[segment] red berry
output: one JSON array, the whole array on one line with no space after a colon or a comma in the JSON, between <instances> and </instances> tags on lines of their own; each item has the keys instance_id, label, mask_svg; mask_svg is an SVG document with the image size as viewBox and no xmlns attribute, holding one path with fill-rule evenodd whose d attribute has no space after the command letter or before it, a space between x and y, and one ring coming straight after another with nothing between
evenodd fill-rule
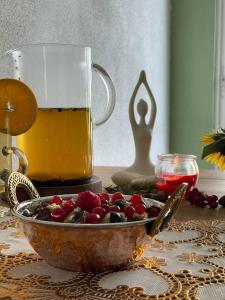
<instances>
[{"instance_id":1,"label":"red berry","mask_svg":"<svg viewBox=\"0 0 225 300\"><path fill-rule=\"evenodd\" d=\"M93 209L92 212L93 213L94 213L100 216L101 219L104 218L107 212L103 207L97 207Z\"/></svg>"},{"instance_id":2,"label":"red berry","mask_svg":"<svg viewBox=\"0 0 225 300\"><path fill-rule=\"evenodd\" d=\"M153 207L149 210L148 215L149 219L150 218L158 216L159 212L159 209L155 207Z\"/></svg>"},{"instance_id":3,"label":"red berry","mask_svg":"<svg viewBox=\"0 0 225 300\"><path fill-rule=\"evenodd\" d=\"M63 209L61 208L54 208L51 213L51 219L56 222L63 222L65 217L65 213Z\"/></svg>"},{"instance_id":4,"label":"red berry","mask_svg":"<svg viewBox=\"0 0 225 300\"><path fill-rule=\"evenodd\" d=\"M142 203L142 196L138 194L133 194L130 199L131 204L135 207L140 204Z\"/></svg>"},{"instance_id":5,"label":"red berry","mask_svg":"<svg viewBox=\"0 0 225 300\"><path fill-rule=\"evenodd\" d=\"M94 193L89 191L85 191L78 194L77 199L77 206L81 208L83 210L87 210L85 211L91 212L95 207L99 207L101 206L101 202L100 197L96 194Z\"/></svg>"},{"instance_id":6,"label":"red berry","mask_svg":"<svg viewBox=\"0 0 225 300\"><path fill-rule=\"evenodd\" d=\"M194 196L192 200L192 203L195 204L199 202L199 197L198 196Z\"/></svg>"},{"instance_id":7,"label":"red berry","mask_svg":"<svg viewBox=\"0 0 225 300\"><path fill-rule=\"evenodd\" d=\"M85 223L94 224L98 224L100 221L100 217L99 215L95 213L90 213L92 214L87 215L85 219Z\"/></svg>"},{"instance_id":8,"label":"red berry","mask_svg":"<svg viewBox=\"0 0 225 300\"><path fill-rule=\"evenodd\" d=\"M102 207L103 208L108 212L110 207L108 204L103 204Z\"/></svg>"},{"instance_id":9,"label":"red berry","mask_svg":"<svg viewBox=\"0 0 225 300\"><path fill-rule=\"evenodd\" d=\"M129 219L131 219L135 212L136 212L135 208L131 206L127 206L127 208L126 206L124 210L125 216Z\"/></svg>"},{"instance_id":10,"label":"red berry","mask_svg":"<svg viewBox=\"0 0 225 300\"><path fill-rule=\"evenodd\" d=\"M108 193L102 193L98 194L101 200L106 199L104 200L109 200L110 198Z\"/></svg>"},{"instance_id":11,"label":"red berry","mask_svg":"<svg viewBox=\"0 0 225 300\"><path fill-rule=\"evenodd\" d=\"M111 199L112 201L113 202L117 200L125 199L125 198L122 193L118 192L117 192L113 194Z\"/></svg>"},{"instance_id":12,"label":"red berry","mask_svg":"<svg viewBox=\"0 0 225 300\"><path fill-rule=\"evenodd\" d=\"M121 210L121 208L120 207L116 205L113 205L109 207L109 211L118 212L122 211Z\"/></svg>"},{"instance_id":13,"label":"red berry","mask_svg":"<svg viewBox=\"0 0 225 300\"><path fill-rule=\"evenodd\" d=\"M185 196L186 201L191 202L192 197L191 196L190 194L189 194Z\"/></svg>"},{"instance_id":14,"label":"red berry","mask_svg":"<svg viewBox=\"0 0 225 300\"><path fill-rule=\"evenodd\" d=\"M65 201L62 205L62 207L66 214L68 214L74 210L77 206L70 198L69 200Z\"/></svg>"},{"instance_id":15,"label":"red berry","mask_svg":"<svg viewBox=\"0 0 225 300\"><path fill-rule=\"evenodd\" d=\"M212 196L208 196L207 199L207 200L209 204L215 202L217 202L218 198L217 196L213 195Z\"/></svg>"},{"instance_id":16,"label":"red berry","mask_svg":"<svg viewBox=\"0 0 225 300\"><path fill-rule=\"evenodd\" d=\"M62 203L62 198L57 196L55 196L51 199L50 204L54 204L55 203L61 205Z\"/></svg>"},{"instance_id":17,"label":"red berry","mask_svg":"<svg viewBox=\"0 0 225 300\"><path fill-rule=\"evenodd\" d=\"M199 201L196 201L195 205L198 207L204 207L205 206L205 202L201 199L197 200Z\"/></svg>"},{"instance_id":18,"label":"red berry","mask_svg":"<svg viewBox=\"0 0 225 300\"><path fill-rule=\"evenodd\" d=\"M101 199L101 206L104 204L108 204L108 200L104 199Z\"/></svg>"},{"instance_id":19,"label":"red berry","mask_svg":"<svg viewBox=\"0 0 225 300\"><path fill-rule=\"evenodd\" d=\"M144 214L142 213L146 212L146 206L144 204L140 204L136 206L135 209L138 214Z\"/></svg>"},{"instance_id":20,"label":"red berry","mask_svg":"<svg viewBox=\"0 0 225 300\"><path fill-rule=\"evenodd\" d=\"M193 188L192 192L191 190L192 194L199 193L199 190L197 188Z\"/></svg>"},{"instance_id":21,"label":"red berry","mask_svg":"<svg viewBox=\"0 0 225 300\"><path fill-rule=\"evenodd\" d=\"M218 207L218 202L214 202L216 201L209 203L210 208L213 208L214 209Z\"/></svg>"}]
</instances>

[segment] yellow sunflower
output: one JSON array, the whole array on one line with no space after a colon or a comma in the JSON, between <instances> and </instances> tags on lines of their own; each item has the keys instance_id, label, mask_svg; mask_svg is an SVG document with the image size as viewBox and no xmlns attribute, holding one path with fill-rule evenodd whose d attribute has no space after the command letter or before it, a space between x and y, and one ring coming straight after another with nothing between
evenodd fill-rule
<instances>
[{"instance_id":1,"label":"yellow sunflower","mask_svg":"<svg viewBox=\"0 0 225 300\"><path fill-rule=\"evenodd\" d=\"M221 130L210 134L206 134L201 138L201 142L206 145L203 148L202 155L202 159L204 159L209 162L215 165L220 169L223 171L225 170L225 130L221 128Z\"/></svg>"},{"instance_id":2,"label":"yellow sunflower","mask_svg":"<svg viewBox=\"0 0 225 300\"><path fill-rule=\"evenodd\" d=\"M206 134L202 136L201 141L202 143L206 144L210 144L214 142L215 141L213 137L214 134Z\"/></svg>"}]
</instances>

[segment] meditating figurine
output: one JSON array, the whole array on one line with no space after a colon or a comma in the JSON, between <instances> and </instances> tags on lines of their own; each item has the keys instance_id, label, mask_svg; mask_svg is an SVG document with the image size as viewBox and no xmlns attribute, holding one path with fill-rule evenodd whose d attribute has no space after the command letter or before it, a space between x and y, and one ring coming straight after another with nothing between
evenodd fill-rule
<instances>
[{"instance_id":1,"label":"meditating figurine","mask_svg":"<svg viewBox=\"0 0 225 300\"><path fill-rule=\"evenodd\" d=\"M125 185L129 183L134 179L141 177L143 177L143 181L146 177L154 174L154 166L150 158L150 151L152 138L152 134L156 116L157 109L155 100L150 88L147 82L145 72L141 71L139 79L137 84L132 95L129 106L129 117L132 129L134 139L135 147L135 159L133 164L129 167L119 172L115 173L112 177L114 183L120 186ZM140 117L140 121L139 124L136 120L134 110L134 104L136 96L141 84L145 86L151 101L151 110L150 117L148 122L146 122L146 116L148 112L148 104L144 99L140 99L137 105L137 111Z\"/></svg>"}]
</instances>

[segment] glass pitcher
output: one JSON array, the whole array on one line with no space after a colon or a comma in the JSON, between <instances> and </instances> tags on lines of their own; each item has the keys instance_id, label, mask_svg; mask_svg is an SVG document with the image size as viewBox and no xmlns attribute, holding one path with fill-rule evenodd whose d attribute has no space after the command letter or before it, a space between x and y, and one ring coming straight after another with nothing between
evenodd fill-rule
<instances>
[{"instance_id":1,"label":"glass pitcher","mask_svg":"<svg viewBox=\"0 0 225 300\"><path fill-rule=\"evenodd\" d=\"M5 150L11 147L11 137L7 134L0 133L0 173L0 192L4 191L5 187L4 179L7 174L5 173L8 171L10 172L12 168L12 163L11 156L7 154Z\"/></svg>"},{"instance_id":2,"label":"glass pitcher","mask_svg":"<svg viewBox=\"0 0 225 300\"><path fill-rule=\"evenodd\" d=\"M78 180L86 180L91 178L93 170L92 161L92 129L91 106L92 99L91 92L92 70L97 71L105 84L107 91L107 103L104 116L94 124L97 125L103 124L111 115L113 111L115 103L115 88L108 74L101 66L92 63L91 56L91 48L72 45L50 44L40 44L36 45L29 45L9 51L6 53L13 70L11 76L26 83L33 91L36 97L38 105L37 117L34 124L27 132L16 137L16 141L17 147L23 151L27 157L29 165L26 174L30 179L38 184L44 183L48 186L55 185L59 185L72 184Z\"/></svg>"}]
</instances>

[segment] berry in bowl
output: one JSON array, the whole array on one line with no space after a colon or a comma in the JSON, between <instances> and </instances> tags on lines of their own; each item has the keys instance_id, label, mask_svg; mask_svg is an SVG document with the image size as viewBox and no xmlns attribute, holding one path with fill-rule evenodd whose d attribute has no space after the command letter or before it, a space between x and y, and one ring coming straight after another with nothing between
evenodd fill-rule
<instances>
[{"instance_id":1,"label":"berry in bowl","mask_svg":"<svg viewBox=\"0 0 225 300\"><path fill-rule=\"evenodd\" d=\"M186 184L181 185L175 193L163 204L155 200L143 198L139 195L126 196L119 193L111 195L103 193L98 195L88 191L73 195L42 197L18 203L16 195L16 190L17 186L24 186L29 193L37 196L37 192L30 182L24 175L14 172L9 176L7 186L8 195L11 202L14 206L13 211L14 215L21 221L25 235L36 252L47 261L46 262L53 266L72 271L90 272L99 272L124 268L131 260L138 259L150 245L152 237L160 231L164 229L172 216L179 203L182 199L187 188Z\"/></svg>"}]
</instances>

